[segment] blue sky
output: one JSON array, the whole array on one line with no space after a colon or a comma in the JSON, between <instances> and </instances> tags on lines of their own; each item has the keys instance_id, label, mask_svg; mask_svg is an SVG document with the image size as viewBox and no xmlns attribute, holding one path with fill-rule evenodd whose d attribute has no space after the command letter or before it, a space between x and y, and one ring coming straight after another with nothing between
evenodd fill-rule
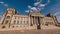
<instances>
[{"instance_id":1,"label":"blue sky","mask_svg":"<svg viewBox=\"0 0 60 34\"><path fill-rule=\"evenodd\" d=\"M41 0L43 1L39 0L0 0L0 18L5 11L6 11L7 7L16 8L18 12L19 13L26 14L27 12L25 11L28 11L30 5L30 9L34 11L35 10L40 10L38 11L45 15L49 13L49 12L52 13L57 16L58 22L60 19L60 0ZM36 5L38 6L35 6ZM37 9L38 8L40 9Z\"/></svg>"}]
</instances>

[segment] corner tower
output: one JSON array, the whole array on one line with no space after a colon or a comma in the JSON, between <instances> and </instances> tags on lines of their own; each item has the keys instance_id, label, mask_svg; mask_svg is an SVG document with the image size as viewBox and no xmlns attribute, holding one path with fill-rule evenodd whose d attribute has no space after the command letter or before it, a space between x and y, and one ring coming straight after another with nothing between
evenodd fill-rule
<instances>
[{"instance_id":1,"label":"corner tower","mask_svg":"<svg viewBox=\"0 0 60 34\"><path fill-rule=\"evenodd\" d=\"M1 23L2 27L2 28L6 28L10 27L11 20L13 15L17 13L15 9L13 8L7 8L7 10L3 15Z\"/></svg>"},{"instance_id":2,"label":"corner tower","mask_svg":"<svg viewBox=\"0 0 60 34\"><path fill-rule=\"evenodd\" d=\"M48 17L52 17L54 21L54 24L57 25L58 21L57 22L57 17L55 16L51 13L50 13L46 16Z\"/></svg>"}]
</instances>

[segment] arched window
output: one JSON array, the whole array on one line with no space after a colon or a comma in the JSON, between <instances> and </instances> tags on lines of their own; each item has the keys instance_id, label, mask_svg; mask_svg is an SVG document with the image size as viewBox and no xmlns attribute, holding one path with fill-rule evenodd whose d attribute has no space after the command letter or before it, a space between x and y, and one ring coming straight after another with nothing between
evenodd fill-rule
<instances>
[{"instance_id":1,"label":"arched window","mask_svg":"<svg viewBox=\"0 0 60 34\"><path fill-rule=\"evenodd\" d=\"M8 20L6 20L5 23L6 24L10 21Z\"/></svg>"},{"instance_id":2,"label":"arched window","mask_svg":"<svg viewBox=\"0 0 60 34\"><path fill-rule=\"evenodd\" d=\"M7 19L11 18L9 17L11 16L7 16Z\"/></svg>"}]
</instances>

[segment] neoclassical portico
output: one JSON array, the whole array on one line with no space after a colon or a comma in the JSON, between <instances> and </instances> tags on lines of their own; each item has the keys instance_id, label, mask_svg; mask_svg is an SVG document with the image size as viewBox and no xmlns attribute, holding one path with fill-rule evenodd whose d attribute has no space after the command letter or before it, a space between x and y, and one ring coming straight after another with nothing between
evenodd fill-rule
<instances>
[{"instance_id":1,"label":"neoclassical portico","mask_svg":"<svg viewBox=\"0 0 60 34\"><path fill-rule=\"evenodd\" d=\"M31 20L30 23L31 21L31 26L32 26L36 25L37 29L41 29L41 18L45 17L44 16L38 12L35 12L30 15Z\"/></svg>"}]
</instances>

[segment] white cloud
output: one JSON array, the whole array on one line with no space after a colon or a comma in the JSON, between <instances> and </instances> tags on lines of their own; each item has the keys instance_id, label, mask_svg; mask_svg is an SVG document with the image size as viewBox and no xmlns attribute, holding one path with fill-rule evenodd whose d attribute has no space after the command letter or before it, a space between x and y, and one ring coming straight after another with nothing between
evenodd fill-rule
<instances>
[{"instance_id":1,"label":"white cloud","mask_svg":"<svg viewBox=\"0 0 60 34\"><path fill-rule=\"evenodd\" d=\"M38 6L39 5L44 6L49 4L50 2L50 0L47 0L47 3L44 4L40 3L44 1L40 0L39 1L34 3L34 6Z\"/></svg>"},{"instance_id":2,"label":"white cloud","mask_svg":"<svg viewBox=\"0 0 60 34\"><path fill-rule=\"evenodd\" d=\"M4 2L0 2L0 4L4 4Z\"/></svg>"},{"instance_id":3,"label":"white cloud","mask_svg":"<svg viewBox=\"0 0 60 34\"><path fill-rule=\"evenodd\" d=\"M6 7L9 7L7 6L9 5L4 2L0 2L0 4Z\"/></svg>"},{"instance_id":4,"label":"white cloud","mask_svg":"<svg viewBox=\"0 0 60 34\"><path fill-rule=\"evenodd\" d=\"M38 6L40 2L36 2L35 4L34 2L34 6Z\"/></svg>"},{"instance_id":5,"label":"white cloud","mask_svg":"<svg viewBox=\"0 0 60 34\"><path fill-rule=\"evenodd\" d=\"M60 16L57 16L57 19L60 24Z\"/></svg>"},{"instance_id":6,"label":"white cloud","mask_svg":"<svg viewBox=\"0 0 60 34\"><path fill-rule=\"evenodd\" d=\"M38 8L29 6L27 7L31 9L24 11L28 13L30 10L30 12L37 11L37 9Z\"/></svg>"},{"instance_id":7,"label":"white cloud","mask_svg":"<svg viewBox=\"0 0 60 34\"><path fill-rule=\"evenodd\" d=\"M45 4L40 4L40 7L45 7Z\"/></svg>"},{"instance_id":8,"label":"white cloud","mask_svg":"<svg viewBox=\"0 0 60 34\"><path fill-rule=\"evenodd\" d=\"M26 10L25 12L29 13L29 11L32 12L37 11L37 8L35 7L31 7L30 10Z\"/></svg>"},{"instance_id":9,"label":"white cloud","mask_svg":"<svg viewBox=\"0 0 60 34\"><path fill-rule=\"evenodd\" d=\"M8 4L4 4L4 6L8 7Z\"/></svg>"},{"instance_id":10,"label":"white cloud","mask_svg":"<svg viewBox=\"0 0 60 34\"><path fill-rule=\"evenodd\" d=\"M44 4L40 3L44 1L40 0L39 2L36 2L35 1L34 6L38 8L35 8L39 11L41 11L43 8L44 10L44 8L50 1L51 0L46 1L48 2Z\"/></svg>"},{"instance_id":11,"label":"white cloud","mask_svg":"<svg viewBox=\"0 0 60 34\"><path fill-rule=\"evenodd\" d=\"M28 10L24 11L28 13L30 11Z\"/></svg>"},{"instance_id":12,"label":"white cloud","mask_svg":"<svg viewBox=\"0 0 60 34\"><path fill-rule=\"evenodd\" d=\"M44 1L40 0L35 0L35 1L34 5L33 3L34 7L29 6L27 7L31 9L28 10L37 11L41 11L43 8L44 10L44 8L50 1L51 0L47 0L47 3L44 4L40 3ZM28 12L27 10L26 12Z\"/></svg>"},{"instance_id":13,"label":"white cloud","mask_svg":"<svg viewBox=\"0 0 60 34\"><path fill-rule=\"evenodd\" d=\"M31 10L37 11L37 8L36 7L32 7Z\"/></svg>"},{"instance_id":14,"label":"white cloud","mask_svg":"<svg viewBox=\"0 0 60 34\"><path fill-rule=\"evenodd\" d=\"M34 11L28 10L24 11L28 13L30 12L28 11L32 12Z\"/></svg>"},{"instance_id":15,"label":"white cloud","mask_svg":"<svg viewBox=\"0 0 60 34\"><path fill-rule=\"evenodd\" d=\"M59 15L60 13L60 12L56 12L56 13L53 14L55 15Z\"/></svg>"},{"instance_id":16,"label":"white cloud","mask_svg":"<svg viewBox=\"0 0 60 34\"><path fill-rule=\"evenodd\" d=\"M32 8L29 4L28 7L28 8Z\"/></svg>"},{"instance_id":17,"label":"white cloud","mask_svg":"<svg viewBox=\"0 0 60 34\"><path fill-rule=\"evenodd\" d=\"M60 12L57 12L53 14L57 17L58 22L60 22Z\"/></svg>"},{"instance_id":18,"label":"white cloud","mask_svg":"<svg viewBox=\"0 0 60 34\"><path fill-rule=\"evenodd\" d=\"M41 11L41 8L36 8L40 11Z\"/></svg>"}]
</instances>

